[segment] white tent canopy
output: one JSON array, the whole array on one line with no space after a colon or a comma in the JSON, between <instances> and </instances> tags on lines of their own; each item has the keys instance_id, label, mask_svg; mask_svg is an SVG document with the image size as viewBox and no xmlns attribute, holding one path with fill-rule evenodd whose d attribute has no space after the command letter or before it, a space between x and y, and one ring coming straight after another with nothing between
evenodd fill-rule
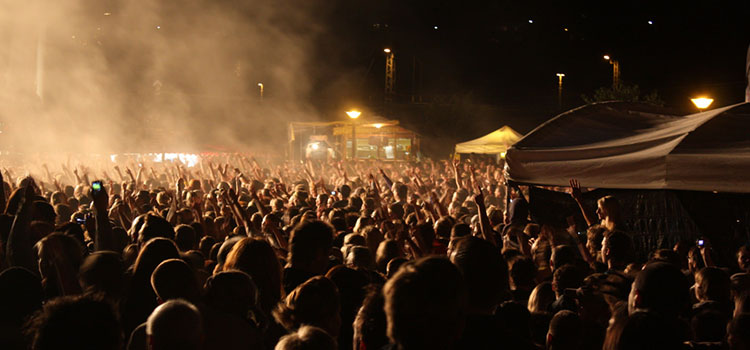
<instances>
[{"instance_id":1,"label":"white tent canopy","mask_svg":"<svg viewBox=\"0 0 750 350\"><path fill-rule=\"evenodd\" d=\"M455 147L455 153L495 154L499 155L507 150L512 145L519 140L522 136L507 125L488 134L473 140L457 144Z\"/></svg>"},{"instance_id":2,"label":"white tent canopy","mask_svg":"<svg viewBox=\"0 0 750 350\"><path fill-rule=\"evenodd\" d=\"M584 106L559 115L536 128L507 151L506 160L510 180L522 183L567 186L570 178L576 178L585 187L644 189L670 189L750 193L750 103L743 103L685 116L674 116L655 113L648 108L617 102L608 102Z\"/></svg>"}]
</instances>

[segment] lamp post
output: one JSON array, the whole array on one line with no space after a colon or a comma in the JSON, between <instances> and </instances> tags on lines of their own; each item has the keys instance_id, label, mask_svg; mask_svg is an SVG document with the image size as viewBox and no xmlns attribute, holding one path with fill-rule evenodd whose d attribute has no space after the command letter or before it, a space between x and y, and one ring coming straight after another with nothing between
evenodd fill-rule
<instances>
[{"instance_id":1,"label":"lamp post","mask_svg":"<svg viewBox=\"0 0 750 350\"><path fill-rule=\"evenodd\" d=\"M346 112L346 113L350 119L351 117L352 123L352 159L353 161L356 157L356 120L361 114L361 112L356 110L351 110Z\"/></svg>"},{"instance_id":2,"label":"lamp post","mask_svg":"<svg viewBox=\"0 0 750 350\"><path fill-rule=\"evenodd\" d=\"M603 58L609 62L613 67L613 81L612 83L613 89L615 88L619 85L620 75L619 61L616 60L612 58L608 55L604 55Z\"/></svg>"},{"instance_id":3,"label":"lamp post","mask_svg":"<svg viewBox=\"0 0 750 350\"><path fill-rule=\"evenodd\" d=\"M701 112L706 109L712 104L713 100L712 98L702 97L698 97L700 98L692 98L691 100L694 105L698 108L699 112Z\"/></svg>"},{"instance_id":4,"label":"lamp post","mask_svg":"<svg viewBox=\"0 0 750 350\"><path fill-rule=\"evenodd\" d=\"M562 97L563 81L563 77L565 77L565 73L557 73L558 81L558 109L561 110L562 108Z\"/></svg>"},{"instance_id":5,"label":"lamp post","mask_svg":"<svg viewBox=\"0 0 750 350\"><path fill-rule=\"evenodd\" d=\"M386 54L385 77L385 92L384 101L387 103L392 101L394 91L395 77L395 67L394 54L390 48L386 48L382 51Z\"/></svg>"}]
</instances>

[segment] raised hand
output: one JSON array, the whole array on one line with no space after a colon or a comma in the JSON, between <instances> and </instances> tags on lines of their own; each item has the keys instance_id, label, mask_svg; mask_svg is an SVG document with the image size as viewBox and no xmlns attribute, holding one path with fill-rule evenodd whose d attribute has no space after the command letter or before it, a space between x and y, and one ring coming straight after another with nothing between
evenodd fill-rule
<instances>
[{"instance_id":1,"label":"raised hand","mask_svg":"<svg viewBox=\"0 0 750 350\"><path fill-rule=\"evenodd\" d=\"M581 201L582 199L582 193L581 189L580 184L576 179L570 179L569 184L570 182L570 195L577 201Z\"/></svg>"}]
</instances>

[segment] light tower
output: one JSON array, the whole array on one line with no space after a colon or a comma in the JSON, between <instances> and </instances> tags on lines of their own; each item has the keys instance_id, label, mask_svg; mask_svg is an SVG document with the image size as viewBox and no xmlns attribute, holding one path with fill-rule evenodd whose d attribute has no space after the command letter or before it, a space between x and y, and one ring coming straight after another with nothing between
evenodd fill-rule
<instances>
[{"instance_id":1,"label":"light tower","mask_svg":"<svg viewBox=\"0 0 750 350\"><path fill-rule=\"evenodd\" d=\"M384 101L387 103L392 102L392 98L394 93L395 73L395 65L394 54L390 48L386 48L382 51L386 54L385 77L385 90Z\"/></svg>"}]
</instances>

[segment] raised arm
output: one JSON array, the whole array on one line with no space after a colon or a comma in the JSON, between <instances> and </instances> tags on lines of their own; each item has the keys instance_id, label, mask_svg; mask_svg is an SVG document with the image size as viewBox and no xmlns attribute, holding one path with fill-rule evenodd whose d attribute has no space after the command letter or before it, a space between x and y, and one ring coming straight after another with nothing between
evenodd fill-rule
<instances>
[{"instance_id":1,"label":"raised arm","mask_svg":"<svg viewBox=\"0 0 750 350\"><path fill-rule=\"evenodd\" d=\"M484 201L484 197L481 186L476 186L476 190L477 194L474 196L474 200L478 208L478 212L480 219L480 226L482 238L496 246L495 240L490 222L486 212L486 207Z\"/></svg>"},{"instance_id":2,"label":"raised arm","mask_svg":"<svg viewBox=\"0 0 750 350\"><path fill-rule=\"evenodd\" d=\"M391 188L393 184L393 182L386 174L382 168L378 168L379 172L384 179L389 189L390 188Z\"/></svg>"},{"instance_id":3,"label":"raised arm","mask_svg":"<svg viewBox=\"0 0 750 350\"><path fill-rule=\"evenodd\" d=\"M575 200L579 207L589 228L591 226L596 225L596 217L589 212L591 211L586 210L585 206L583 202L582 194L580 184L576 179L570 179L570 191L571 197Z\"/></svg>"},{"instance_id":4,"label":"raised arm","mask_svg":"<svg viewBox=\"0 0 750 350\"><path fill-rule=\"evenodd\" d=\"M19 266L26 268L32 271L38 271L37 266L32 249L32 243L29 236L28 227L30 222L31 208L34 197L34 192L33 187L29 182L25 189L24 194L21 198L17 212L7 241L6 251L7 267Z\"/></svg>"},{"instance_id":5,"label":"raised arm","mask_svg":"<svg viewBox=\"0 0 750 350\"><path fill-rule=\"evenodd\" d=\"M456 185L457 185L457 189L461 189L462 185L460 179L460 173L459 164L460 162L456 159L454 159L452 163Z\"/></svg>"},{"instance_id":6,"label":"raised arm","mask_svg":"<svg viewBox=\"0 0 750 350\"><path fill-rule=\"evenodd\" d=\"M101 190L97 191L91 190L90 195L93 198L94 210L96 220L94 246L95 251L100 251L104 250L115 251L113 240L113 233L111 224L109 220L108 207L109 198L105 188L102 184Z\"/></svg>"}]
</instances>

